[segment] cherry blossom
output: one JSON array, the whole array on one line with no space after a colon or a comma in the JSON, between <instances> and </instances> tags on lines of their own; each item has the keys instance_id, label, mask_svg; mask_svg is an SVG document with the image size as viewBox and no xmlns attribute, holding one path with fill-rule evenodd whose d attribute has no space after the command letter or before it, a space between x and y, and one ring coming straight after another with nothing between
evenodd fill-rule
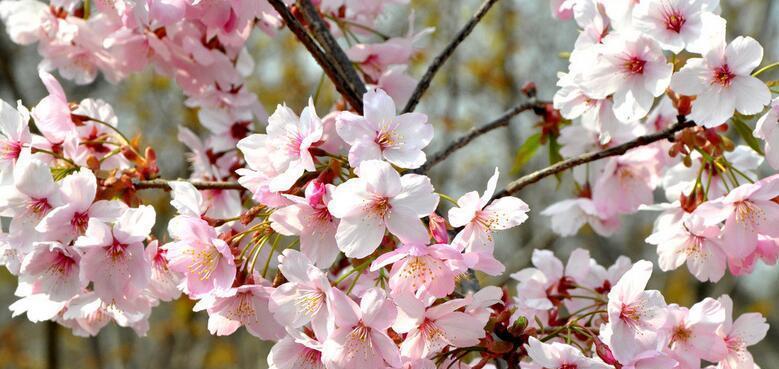
<instances>
[{"instance_id":1,"label":"cherry blossom","mask_svg":"<svg viewBox=\"0 0 779 369\"><path fill-rule=\"evenodd\" d=\"M380 289L371 289L364 294L359 305L339 290L334 290L335 323L336 327L324 344L323 351L323 359L327 367L342 369L353 369L369 367L397 367L401 365L400 353L397 347L386 332L397 316L397 310L394 304L386 299L385 293Z\"/></svg>"},{"instance_id":2,"label":"cherry blossom","mask_svg":"<svg viewBox=\"0 0 779 369\"><path fill-rule=\"evenodd\" d=\"M771 101L771 95L764 83L749 74L761 63L763 56L763 47L751 37L740 36L726 45L723 36L721 41L708 46L702 58L689 59L681 70L674 74L671 87L675 92L685 95L696 96L691 113L688 118L706 127L714 127L726 122L736 111L746 115L757 114Z\"/></svg>"},{"instance_id":3,"label":"cherry blossom","mask_svg":"<svg viewBox=\"0 0 779 369\"><path fill-rule=\"evenodd\" d=\"M764 140L765 142L764 148L766 160L772 168L779 169L779 153L776 149L776 145L779 145L779 130L776 129L779 124L779 97L772 100L769 110L756 122L756 126L753 134L757 137Z\"/></svg>"},{"instance_id":4,"label":"cherry blossom","mask_svg":"<svg viewBox=\"0 0 779 369\"><path fill-rule=\"evenodd\" d=\"M178 216L169 222L168 231L175 241L162 246L170 269L185 276L186 292L193 296L205 296L213 291L220 292L227 292L231 287L236 274L236 268L233 256L228 245L222 240L218 238L215 230L201 219L183 216Z\"/></svg>"},{"instance_id":5,"label":"cherry blossom","mask_svg":"<svg viewBox=\"0 0 779 369\"><path fill-rule=\"evenodd\" d=\"M370 254L378 247L387 229L406 243L427 243L428 238L427 231L419 219L431 213L438 204L439 196L434 193L429 178L414 174L399 175L388 163L375 160L368 160L360 164L359 177L351 179L336 187L328 206L329 213L340 220L336 234L336 240L339 248L347 257L361 258Z\"/></svg>"},{"instance_id":6,"label":"cherry blossom","mask_svg":"<svg viewBox=\"0 0 779 369\"><path fill-rule=\"evenodd\" d=\"M455 274L452 264L457 262L463 257L459 251L446 244L437 244L428 246L417 244L405 244L390 252L383 254L371 264L371 271L375 271L392 264L389 279L389 287L392 294L397 295L403 293L417 293L423 296L445 297L452 293L455 287Z\"/></svg>"},{"instance_id":7,"label":"cherry blossom","mask_svg":"<svg viewBox=\"0 0 779 369\"><path fill-rule=\"evenodd\" d=\"M670 342L670 354L685 367L700 367L700 360L704 359L710 362L717 362L725 357L727 350L724 340L715 333L725 320L725 310L717 300L711 298L707 298L688 309L673 305L669 307L669 314L664 329Z\"/></svg>"},{"instance_id":8,"label":"cherry blossom","mask_svg":"<svg viewBox=\"0 0 779 369\"><path fill-rule=\"evenodd\" d=\"M740 315L734 322L733 317L733 300L727 295L723 295L718 300L725 311L725 320L716 333L724 340L727 347L727 353L725 359L719 362L722 369L738 369L751 368L755 367L754 359L746 348L755 344L763 339L767 333L769 327L763 316L758 313L747 313Z\"/></svg>"},{"instance_id":9,"label":"cherry blossom","mask_svg":"<svg viewBox=\"0 0 779 369\"><path fill-rule=\"evenodd\" d=\"M586 357L572 346L566 345L558 342L548 343L544 343L533 337L531 337L527 348L528 354L532 360L544 368L555 369L580 368L585 369L604 369L609 367L608 365Z\"/></svg>"},{"instance_id":10,"label":"cherry blossom","mask_svg":"<svg viewBox=\"0 0 779 369\"><path fill-rule=\"evenodd\" d=\"M598 63L585 75L581 77L584 88L589 96L596 99L601 99L613 94L614 105L613 110L615 115L620 121L627 122L642 118L649 112L654 98L664 93L671 81L672 67L666 60L659 45L647 36L630 34L610 34L604 38L598 57Z\"/></svg>"},{"instance_id":11,"label":"cherry blossom","mask_svg":"<svg viewBox=\"0 0 779 369\"><path fill-rule=\"evenodd\" d=\"M357 168L363 161L384 159L398 167L411 169L418 168L427 160L423 150L433 138L433 128L427 121L427 117L420 113L408 113L397 115L395 105L391 97L386 92L377 89L366 93L363 98L365 106L364 117L347 112L343 112L337 116L336 128L339 136L350 145L349 156L350 165Z\"/></svg>"}]
</instances>

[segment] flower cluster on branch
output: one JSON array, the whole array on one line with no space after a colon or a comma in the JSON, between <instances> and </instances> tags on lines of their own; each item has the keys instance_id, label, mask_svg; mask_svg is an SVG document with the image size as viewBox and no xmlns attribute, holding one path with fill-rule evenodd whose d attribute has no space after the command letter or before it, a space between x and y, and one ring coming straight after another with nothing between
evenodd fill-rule
<instances>
[{"instance_id":1,"label":"flower cluster on branch","mask_svg":"<svg viewBox=\"0 0 779 369\"><path fill-rule=\"evenodd\" d=\"M575 250L565 265L549 251L533 250L532 267L510 274L517 288L474 284L475 272L498 276L507 270L494 255L496 233L523 225L531 208L514 194L544 178L571 170L575 185L574 197L546 207L553 232L572 237L585 224L605 237L619 230L620 217L642 210L661 210L647 243L657 246L659 268L666 272L685 264L698 280L716 282L729 270L734 275L750 274L758 260L775 265L779 252L779 175L757 177L763 158L776 170L779 102L759 76L777 63L755 71L762 62L762 46L749 36L728 40L717 1L684 0L619 3L594 0L553 1L553 13L561 19L574 19L582 29L551 104L537 100L534 84L523 89L525 102L450 144L429 159L425 151L434 138L434 120L414 109L439 68L497 1L487 0L433 63L419 84L405 72L418 44L432 29L413 32L413 17L407 35L393 37L375 29L375 20L388 8L408 1L352 0L232 0L62 1L2 0L0 15L13 42L37 45L42 58L38 74L49 94L31 109L0 103L0 217L10 218L10 227L0 234L0 261L19 281L11 311L34 322L55 321L81 336L94 335L111 322L146 335L153 306L185 296L209 316L208 329L214 335L231 335L243 326L252 335L275 343L267 359L270 368L413 368L638 369L758 368L747 348L764 338L769 328L761 314L746 313L733 320L733 302L728 295L705 299L689 307L669 304L658 290L646 290L654 264L621 257L608 269L591 258L587 250ZM178 180L161 179L154 150L122 133L110 104L95 98L71 103L53 72L83 85L101 74L113 83L150 66L178 82L207 133L203 138L182 127L177 138L190 149L191 178ZM455 198L437 191L424 172L481 135L508 124L513 117L528 110L539 119L532 144L549 147L551 165L498 188L498 167L482 192L472 191ZM314 97L299 111L282 103L269 116L245 84L254 66L244 44L255 27L272 36L286 25L330 77L342 98L321 117ZM147 189L167 189L176 215L164 226L137 192ZM663 188L667 202L655 203L654 191ZM158 239L153 227L167 228ZM754 129L748 123L761 112ZM745 142L737 145L732 130Z\"/></svg>"}]
</instances>

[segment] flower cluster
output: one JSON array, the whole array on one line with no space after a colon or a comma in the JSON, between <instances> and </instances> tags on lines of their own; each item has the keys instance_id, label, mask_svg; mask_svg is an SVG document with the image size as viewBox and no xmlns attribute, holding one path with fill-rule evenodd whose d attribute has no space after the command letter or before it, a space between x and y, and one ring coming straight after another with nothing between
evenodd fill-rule
<instances>
[{"instance_id":1,"label":"flower cluster","mask_svg":"<svg viewBox=\"0 0 779 369\"><path fill-rule=\"evenodd\" d=\"M605 268L594 261L586 250L578 249L573 252L565 265L549 251L535 250L532 259L534 267L522 270L511 276L519 281L517 288L516 309L506 333L509 341L521 342L524 336L531 335L525 348L529 361L520 362L521 368L632 368L672 369L677 368L701 368L701 360L716 364L716 368L751 369L756 367L748 348L764 338L768 330L765 320L759 313L746 313L733 320L733 302L727 294L716 299L706 298L688 308L674 304L667 304L662 294L656 290L645 290L653 269L652 263L642 260L633 264L623 256L611 267Z\"/></svg>"},{"instance_id":2,"label":"flower cluster","mask_svg":"<svg viewBox=\"0 0 779 369\"><path fill-rule=\"evenodd\" d=\"M619 217L642 209L662 211L647 242L656 245L661 269L672 270L687 262L688 268L701 281L718 281L728 268L735 276L751 272L758 259L774 265L779 251L775 241L779 220L771 214L779 209L774 200L779 194L771 188L775 178L756 179L762 152L758 146L735 145L727 135L730 126L749 140L754 140L746 122L748 117L762 112L772 98L768 86L751 73L762 62L763 48L751 37L738 37L728 43L726 39L726 21L719 16L719 2L652 0L630 5L583 0L563 3L582 30L571 55L568 73L560 73L554 104L564 118L577 121L560 129L561 155L570 157L601 148L611 148L635 139L641 135L679 128L674 143L660 142L633 149L622 155L574 169L577 197L554 204L542 212L552 218L552 228L561 235L574 235L583 224L589 224L595 232L607 236L619 229ZM773 108L758 121L754 135L765 140L768 163L776 166L773 129L777 123L776 100ZM655 203L653 192L658 188L664 189L668 203Z\"/></svg>"},{"instance_id":3,"label":"flower cluster","mask_svg":"<svg viewBox=\"0 0 779 369\"><path fill-rule=\"evenodd\" d=\"M284 24L269 1L165 0L96 2L72 1L3 0L0 15L15 43L36 43L43 58L39 75L50 94L33 107L0 105L0 217L11 219L8 231L0 234L0 263L18 277L17 300L9 309L34 321L54 320L81 335L95 335L111 321L145 335L152 306L184 296L196 301L193 310L207 312L210 333L229 336L242 327L258 338L275 342L267 361L271 368L484 368L498 361L526 369L616 368L699 369L704 361L722 369L755 369L748 347L763 339L769 327L761 315L749 312L733 320L731 297L707 298L689 308L667 303L659 291L646 289L653 265L621 257L609 268L597 264L586 250L575 250L565 265L549 251L533 250L532 266L510 275L517 284L513 299L505 287L479 287L476 272L499 277L506 268L495 256L495 233L522 225L531 209L509 189L497 193L499 169L487 180L484 192L470 191L456 199L437 191L424 172L434 127L425 113L397 112L416 84L405 72L418 40L431 30L390 38L372 27L389 1L327 0L287 4L290 13L305 20L301 4L313 6L334 35L355 43L345 53L368 88L357 108L339 100L321 119L313 98L299 111L282 104L269 116L243 82L254 66L244 45L255 25L271 35ZM585 223L602 236L618 231L620 217L644 209L662 211L647 242L657 246L660 268L667 271L685 264L699 280L717 282L728 268L735 276L750 272L758 260L774 264L779 257L779 175L756 177L764 156L777 168L779 98L751 129L746 122L771 103L771 91L752 71L762 62L762 47L752 38L739 37L728 43L717 1L690 0L625 2L576 0L554 3L555 15L574 18L582 30L552 103L535 104L545 142L557 142L573 168L577 196L545 208L555 232L573 236ZM203 139L183 127L178 138L191 149L191 180L161 181L154 151L121 133L111 106L99 99L70 102L50 70L79 83L90 83L99 71L114 83L148 65L177 80L209 135ZM176 213L165 228L137 191L157 186L169 190ZM732 126L747 143L737 146L728 135ZM663 188L668 203L655 203L653 191ZM601 162L576 157L600 149ZM255 131L255 120L268 124ZM765 141L764 154L755 136Z\"/></svg>"}]
</instances>

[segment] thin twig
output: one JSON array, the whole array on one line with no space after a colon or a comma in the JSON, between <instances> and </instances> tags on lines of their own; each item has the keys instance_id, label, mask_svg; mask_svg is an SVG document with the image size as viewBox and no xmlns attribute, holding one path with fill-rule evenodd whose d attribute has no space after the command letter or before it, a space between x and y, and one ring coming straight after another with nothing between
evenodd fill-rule
<instances>
[{"instance_id":1,"label":"thin twig","mask_svg":"<svg viewBox=\"0 0 779 369\"><path fill-rule=\"evenodd\" d=\"M539 107L541 103L531 101L516 106L496 119L481 126L472 128L469 132L455 140L443 149L432 155L424 165L414 171L415 173L422 174L426 173L430 168L443 161L455 152L464 147L478 137L495 129L508 126L512 118L523 112Z\"/></svg>"},{"instance_id":2,"label":"thin twig","mask_svg":"<svg viewBox=\"0 0 779 369\"><path fill-rule=\"evenodd\" d=\"M417 85L402 113L410 112L414 110L423 95L429 87L435 75L453 53L458 46L465 40L489 10L499 0L485 0L477 11L459 32L455 37L439 55L437 55Z\"/></svg>"},{"instance_id":3,"label":"thin twig","mask_svg":"<svg viewBox=\"0 0 779 369\"><path fill-rule=\"evenodd\" d=\"M245 189L238 182L215 181L183 180L175 180L178 181L183 181L188 182L198 189L203 190L209 189L222 190L240 190ZM168 184L174 180L158 179L149 180L135 181L133 183L136 190L151 189L159 189L170 190L171 188L170 184Z\"/></svg>"},{"instance_id":4,"label":"thin twig","mask_svg":"<svg viewBox=\"0 0 779 369\"><path fill-rule=\"evenodd\" d=\"M586 153L560 162L524 176L510 183L501 191L495 194L491 201L502 197L516 193L525 187L539 181L544 178L564 171L574 167L608 157L620 155L634 148L646 145L655 142L667 139L671 139L676 133L686 128L694 126L694 122L685 120L684 116L678 116L678 122L671 127L663 131L639 137L633 140L617 146L607 149L601 151Z\"/></svg>"},{"instance_id":5,"label":"thin twig","mask_svg":"<svg viewBox=\"0 0 779 369\"><path fill-rule=\"evenodd\" d=\"M280 15L289 29L293 32L298 39L306 48L334 84L338 91L351 106L361 114L362 112L362 96L352 89L352 85L344 75L340 73L340 69L335 67L331 59L320 47L299 21L295 17L287 7L282 0L267 0Z\"/></svg>"},{"instance_id":6,"label":"thin twig","mask_svg":"<svg viewBox=\"0 0 779 369\"><path fill-rule=\"evenodd\" d=\"M310 27L309 28L314 37L328 56L332 57L331 61L343 76L349 81L353 91L361 97L366 91L366 87L346 54L328 29L326 24L310 0L299 0L298 3L302 11L303 17Z\"/></svg>"}]
</instances>

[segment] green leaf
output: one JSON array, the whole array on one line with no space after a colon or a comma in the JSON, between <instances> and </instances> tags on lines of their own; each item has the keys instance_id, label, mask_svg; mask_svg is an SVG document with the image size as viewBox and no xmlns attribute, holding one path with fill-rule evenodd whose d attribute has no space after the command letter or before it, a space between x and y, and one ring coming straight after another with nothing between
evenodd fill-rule
<instances>
[{"instance_id":1,"label":"green leaf","mask_svg":"<svg viewBox=\"0 0 779 369\"><path fill-rule=\"evenodd\" d=\"M67 167L52 167L51 170L52 176L55 181L59 181L63 179L69 175L76 172L78 168L69 166Z\"/></svg>"},{"instance_id":2,"label":"green leaf","mask_svg":"<svg viewBox=\"0 0 779 369\"><path fill-rule=\"evenodd\" d=\"M524 165L534 156L540 146L541 133L539 132L527 138L524 142L519 148L516 154L514 161L512 165L511 174L518 174L521 170Z\"/></svg>"},{"instance_id":3,"label":"green leaf","mask_svg":"<svg viewBox=\"0 0 779 369\"><path fill-rule=\"evenodd\" d=\"M733 126L738 133L746 143L749 146L756 152L764 157L764 153L761 147L760 143L756 137L754 137L752 128L747 125L744 121L735 117L731 120L733 121Z\"/></svg>"},{"instance_id":4,"label":"green leaf","mask_svg":"<svg viewBox=\"0 0 779 369\"><path fill-rule=\"evenodd\" d=\"M549 138L549 147L548 145L549 153L549 164L552 165L563 160L563 158L560 152L561 146L557 140L557 137L551 136ZM558 186L561 182L562 177L562 173L556 173L555 176L557 178Z\"/></svg>"}]
</instances>

